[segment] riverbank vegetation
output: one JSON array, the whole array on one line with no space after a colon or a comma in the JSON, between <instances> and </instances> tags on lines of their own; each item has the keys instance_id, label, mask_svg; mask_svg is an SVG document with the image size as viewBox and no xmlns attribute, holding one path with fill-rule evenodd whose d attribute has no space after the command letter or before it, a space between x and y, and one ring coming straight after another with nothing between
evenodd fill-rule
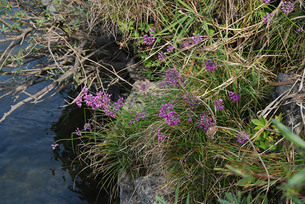
<instances>
[{"instance_id":1,"label":"riverbank vegetation","mask_svg":"<svg viewBox=\"0 0 305 204\"><path fill-rule=\"evenodd\" d=\"M272 91L278 84L274 82L279 72L296 73L300 94L303 87L305 44L304 1L244 0L237 1L229 0L222 1L206 0L193 1L143 0L103 1L91 0L87 1L55 2L57 13L52 13L37 1L33 5L28 2L0 3L13 13L1 14L2 32L15 32L7 49L1 56L2 74L12 74L20 76L27 82L10 92L22 91L41 80L51 79L53 83L39 92L16 104L27 102L38 102L51 88L60 88L72 82L80 93L70 102L90 110L93 114L93 118L86 118L86 123L72 134L73 140L79 144L75 147L80 159L93 169L93 176L102 175L109 184L116 184L124 171L134 179L146 175L156 175L165 179L163 186L174 192L179 184L179 199L182 203L188 198L191 203L276 203L283 202L300 203L304 202L302 182L295 185L291 177L304 169L304 152L294 146L297 136L287 132L278 122L285 122L286 116L277 111L286 98L272 98ZM133 84L122 75L122 70L131 70L141 65L145 66L144 73L137 96L139 103L133 104L126 102L126 98L114 98L108 94L103 82L108 79L108 84L121 83L125 88ZM113 38L119 49L133 52L135 63L124 69L117 69L104 63L110 57L104 50L108 46L106 37ZM28 35L29 48L14 53L16 46L24 41ZM43 60L31 69L25 68L34 58ZM298 130L291 129L303 138L303 121ZM13 25L8 25L6 20L13 20Z\"/></svg>"}]
</instances>

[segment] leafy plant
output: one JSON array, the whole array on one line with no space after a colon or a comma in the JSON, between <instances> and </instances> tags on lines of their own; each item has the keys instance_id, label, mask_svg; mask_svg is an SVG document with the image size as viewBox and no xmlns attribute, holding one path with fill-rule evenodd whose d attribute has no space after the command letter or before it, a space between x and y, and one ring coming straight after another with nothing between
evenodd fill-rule
<instances>
[{"instance_id":1,"label":"leafy plant","mask_svg":"<svg viewBox=\"0 0 305 204\"><path fill-rule=\"evenodd\" d=\"M270 125L269 121L263 117L261 115L260 119L251 119L252 123L257 126L253 129L256 130L261 131L254 144L263 150L271 149L269 150L272 151L276 150L277 146L276 147L275 143L280 135L277 132L277 130L275 126L271 124L272 129L271 130L267 128L270 126ZM275 120L279 122L282 120L282 114L280 114Z\"/></svg>"}]
</instances>

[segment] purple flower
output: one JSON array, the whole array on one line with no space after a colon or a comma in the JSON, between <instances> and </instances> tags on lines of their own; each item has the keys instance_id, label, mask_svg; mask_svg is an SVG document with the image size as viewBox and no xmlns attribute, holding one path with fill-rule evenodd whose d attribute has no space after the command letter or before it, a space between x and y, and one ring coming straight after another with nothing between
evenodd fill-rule
<instances>
[{"instance_id":1,"label":"purple flower","mask_svg":"<svg viewBox=\"0 0 305 204\"><path fill-rule=\"evenodd\" d=\"M149 30L149 32L155 32L156 30L156 28L155 27L151 27Z\"/></svg>"},{"instance_id":2,"label":"purple flower","mask_svg":"<svg viewBox=\"0 0 305 204\"><path fill-rule=\"evenodd\" d=\"M166 73L166 79L164 80L167 85L169 85L176 86L179 90L181 87L179 83L179 81L182 82L186 81L185 80L181 78L180 73L175 69L168 69L168 71ZM185 84L184 85L185 87Z\"/></svg>"},{"instance_id":3,"label":"purple flower","mask_svg":"<svg viewBox=\"0 0 305 204\"><path fill-rule=\"evenodd\" d=\"M269 4L270 2L270 0L262 0L263 2L264 3Z\"/></svg>"},{"instance_id":4,"label":"purple flower","mask_svg":"<svg viewBox=\"0 0 305 204\"><path fill-rule=\"evenodd\" d=\"M214 71L216 69L217 65L215 62L211 62L209 59L205 64L206 68L210 71Z\"/></svg>"},{"instance_id":5,"label":"purple flower","mask_svg":"<svg viewBox=\"0 0 305 204\"><path fill-rule=\"evenodd\" d=\"M238 142L241 144L245 143L249 138L249 134L248 136L245 132L242 132L242 136L241 133L239 133L237 134Z\"/></svg>"},{"instance_id":6,"label":"purple flower","mask_svg":"<svg viewBox=\"0 0 305 204\"><path fill-rule=\"evenodd\" d=\"M145 92L148 86L148 84L149 83L146 82L142 83L141 88L143 92Z\"/></svg>"},{"instance_id":7,"label":"purple flower","mask_svg":"<svg viewBox=\"0 0 305 204\"><path fill-rule=\"evenodd\" d=\"M163 140L165 137L165 133L162 133L160 128L158 126L157 129L156 129L152 132L156 132L157 130L157 134L158 140ZM155 128L155 125L153 125L153 128Z\"/></svg>"},{"instance_id":8,"label":"purple flower","mask_svg":"<svg viewBox=\"0 0 305 204\"><path fill-rule=\"evenodd\" d=\"M272 14L267 13L266 14L263 18L265 24L267 24L271 18L272 19L274 16L274 14L270 13Z\"/></svg>"},{"instance_id":9,"label":"purple flower","mask_svg":"<svg viewBox=\"0 0 305 204\"><path fill-rule=\"evenodd\" d=\"M221 99L217 100L215 100L215 106L217 110L223 110L224 108L223 100Z\"/></svg>"},{"instance_id":10,"label":"purple flower","mask_svg":"<svg viewBox=\"0 0 305 204\"><path fill-rule=\"evenodd\" d=\"M213 121L213 120L209 115L211 114L202 113L204 114L200 114L200 118L199 123L197 126L197 127L202 128L204 128L205 132L207 132L209 127L212 126L216 125L215 124Z\"/></svg>"},{"instance_id":11,"label":"purple flower","mask_svg":"<svg viewBox=\"0 0 305 204\"><path fill-rule=\"evenodd\" d=\"M169 54L172 53L175 48L174 46L170 45L168 45L167 48L167 52L165 53Z\"/></svg>"},{"instance_id":12,"label":"purple flower","mask_svg":"<svg viewBox=\"0 0 305 204\"><path fill-rule=\"evenodd\" d=\"M281 7L282 10L286 15L293 11L294 7L293 3L290 1L286 2L288 1L284 1L282 4L282 9Z\"/></svg>"},{"instance_id":13,"label":"purple flower","mask_svg":"<svg viewBox=\"0 0 305 204\"><path fill-rule=\"evenodd\" d=\"M193 44L192 43L191 41L185 41L183 45L185 46L183 47L189 47Z\"/></svg>"},{"instance_id":14,"label":"purple flower","mask_svg":"<svg viewBox=\"0 0 305 204\"><path fill-rule=\"evenodd\" d=\"M202 36L201 36L198 34L192 37L193 44L195 44L195 45L199 43L203 40Z\"/></svg>"},{"instance_id":15,"label":"purple flower","mask_svg":"<svg viewBox=\"0 0 305 204\"><path fill-rule=\"evenodd\" d=\"M175 113L177 112L172 109L174 109L172 104L168 103L169 104L163 104L161 108L160 109L159 113L161 117L163 117L168 125L174 125L174 126L179 124L180 123L180 119L178 118L180 115Z\"/></svg>"},{"instance_id":16,"label":"purple flower","mask_svg":"<svg viewBox=\"0 0 305 204\"><path fill-rule=\"evenodd\" d=\"M238 94L235 93L230 91L229 94L230 100L234 101L232 102L237 102L240 98Z\"/></svg>"},{"instance_id":17,"label":"purple flower","mask_svg":"<svg viewBox=\"0 0 305 204\"><path fill-rule=\"evenodd\" d=\"M75 131L75 134L78 136L82 136L82 134L79 128L78 127Z\"/></svg>"},{"instance_id":18,"label":"purple flower","mask_svg":"<svg viewBox=\"0 0 305 204\"><path fill-rule=\"evenodd\" d=\"M90 123L85 123L84 126L84 130L89 130L90 128Z\"/></svg>"},{"instance_id":19,"label":"purple flower","mask_svg":"<svg viewBox=\"0 0 305 204\"><path fill-rule=\"evenodd\" d=\"M75 102L78 107L80 108L82 105L82 97L80 96L78 97L77 97Z\"/></svg>"},{"instance_id":20,"label":"purple flower","mask_svg":"<svg viewBox=\"0 0 305 204\"><path fill-rule=\"evenodd\" d=\"M148 36L148 34L144 34L143 39L144 44L149 45L153 44L155 42L155 38L151 32Z\"/></svg>"},{"instance_id":21,"label":"purple flower","mask_svg":"<svg viewBox=\"0 0 305 204\"><path fill-rule=\"evenodd\" d=\"M86 84L82 89L81 94L82 95L87 95L88 93L88 88Z\"/></svg>"},{"instance_id":22,"label":"purple flower","mask_svg":"<svg viewBox=\"0 0 305 204\"><path fill-rule=\"evenodd\" d=\"M161 52L158 54L158 58L161 62L162 61L166 58L166 53Z\"/></svg>"},{"instance_id":23,"label":"purple flower","mask_svg":"<svg viewBox=\"0 0 305 204\"><path fill-rule=\"evenodd\" d=\"M188 117L187 121L192 122L193 115L189 113L188 112Z\"/></svg>"},{"instance_id":24,"label":"purple flower","mask_svg":"<svg viewBox=\"0 0 305 204\"><path fill-rule=\"evenodd\" d=\"M185 80L181 78L180 73L175 69L168 69L166 73L165 78L162 82L159 83L159 87L160 89L164 89L165 87L165 85L170 85L179 89L181 88L180 84L179 82L183 83L183 86L185 86L184 80L185 82Z\"/></svg>"},{"instance_id":25,"label":"purple flower","mask_svg":"<svg viewBox=\"0 0 305 204\"><path fill-rule=\"evenodd\" d=\"M157 133L158 140L163 140L165 137L165 133L162 133L161 130L158 130L158 135Z\"/></svg>"},{"instance_id":26,"label":"purple flower","mask_svg":"<svg viewBox=\"0 0 305 204\"><path fill-rule=\"evenodd\" d=\"M296 30L300 33L304 32L303 31L303 30L299 28L299 29Z\"/></svg>"},{"instance_id":27,"label":"purple flower","mask_svg":"<svg viewBox=\"0 0 305 204\"><path fill-rule=\"evenodd\" d=\"M183 99L187 100L191 109L198 108L201 104L199 101L197 104L198 99L191 93L189 93L183 97L185 98ZM196 103L196 107L195 105Z\"/></svg>"},{"instance_id":28,"label":"purple flower","mask_svg":"<svg viewBox=\"0 0 305 204\"><path fill-rule=\"evenodd\" d=\"M52 144L51 146L53 151L54 150L55 150L57 146L58 148L59 144Z\"/></svg>"}]
</instances>

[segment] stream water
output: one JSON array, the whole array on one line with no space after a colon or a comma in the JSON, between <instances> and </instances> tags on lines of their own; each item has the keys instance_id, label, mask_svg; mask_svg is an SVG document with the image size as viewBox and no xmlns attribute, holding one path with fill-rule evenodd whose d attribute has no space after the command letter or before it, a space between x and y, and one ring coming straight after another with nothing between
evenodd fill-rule
<instances>
[{"instance_id":1,"label":"stream water","mask_svg":"<svg viewBox=\"0 0 305 204\"><path fill-rule=\"evenodd\" d=\"M54 203L58 204L71 203L92 203L95 199L96 194L89 198L87 193L88 185L82 184L79 177L74 178L71 162L65 162L70 157L69 152L66 151L62 145L54 152L51 147L57 135L52 129L54 129L54 124L58 121L63 111L59 107L65 104L63 96L57 92L53 97L49 98L42 103L34 104L25 104L6 119L4 122L0 123L0 203L10 204L19 203ZM1 116L8 110L13 102L11 96L0 99L0 112ZM33 87L28 91L32 92L45 86L46 82ZM80 186L86 187L81 190Z\"/></svg>"}]
</instances>

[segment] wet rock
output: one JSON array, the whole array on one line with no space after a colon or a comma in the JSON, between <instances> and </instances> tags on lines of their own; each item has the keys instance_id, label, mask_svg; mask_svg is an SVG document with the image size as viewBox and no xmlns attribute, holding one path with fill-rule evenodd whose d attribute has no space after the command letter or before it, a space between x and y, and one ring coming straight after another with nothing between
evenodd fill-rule
<instances>
[{"instance_id":1,"label":"wet rock","mask_svg":"<svg viewBox=\"0 0 305 204\"><path fill-rule=\"evenodd\" d=\"M294 132L297 134L300 134L304 126L302 116L301 109L305 115L305 107L303 101L304 96L305 93L303 88L299 91L301 81L299 76L295 74L280 73L277 77L275 85L276 86L272 94L273 100L278 99L276 100L281 100L281 104L278 112L283 112L283 123L287 126Z\"/></svg>"}]
</instances>

